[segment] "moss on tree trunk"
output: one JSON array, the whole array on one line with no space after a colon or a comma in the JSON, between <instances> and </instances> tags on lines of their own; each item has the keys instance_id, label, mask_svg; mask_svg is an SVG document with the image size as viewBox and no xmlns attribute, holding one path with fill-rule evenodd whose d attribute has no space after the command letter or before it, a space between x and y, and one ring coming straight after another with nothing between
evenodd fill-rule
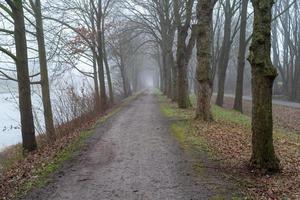
<instances>
[{"instance_id":1,"label":"moss on tree trunk","mask_svg":"<svg viewBox=\"0 0 300 200\"><path fill-rule=\"evenodd\" d=\"M211 108L211 101L213 82L212 78L211 61L212 37L211 39L212 27L212 19L213 9L216 2L215 0L198 0L197 11L198 24L197 37L197 59L196 78L198 86L197 87L197 99L196 118L201 120L208 121L212 121L213 119Z\"/></svg>"},{"instance_id":2,"label":"moss on tree trunk","mask_svg":"<svg viewBox=\"0 0 300 200\"><path fill-rule=\"evenodd\" d=\"M254 14L253 37L250 49L249 62L251 63L252 71L252 93L253 97L252 120L252 155L250 165L255 168L270 171L279 171L279 161L275 154L273 143L273 130L272 107L272 88L274 80L277 75L277 71L273 66L270 59L271 39L271 22L272 16L271 12L274 1L272 0L251 0L254 8Z\"/></svg>"}]
</instances>

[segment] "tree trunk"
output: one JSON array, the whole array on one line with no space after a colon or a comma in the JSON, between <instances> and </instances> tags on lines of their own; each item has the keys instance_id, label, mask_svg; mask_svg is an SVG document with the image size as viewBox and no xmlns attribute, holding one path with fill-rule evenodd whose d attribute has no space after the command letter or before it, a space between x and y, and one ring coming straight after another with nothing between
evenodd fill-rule
<instances>
[{"instance_id":1,"label":"tree trunk","mask_svg":"<svg viewBox=\"0 0 300 200\"><path fill-rule=\"evenodd\" d=\"M110 70L108 62L107 54L105 45L105 41L104 26L104 19L102 22L102 35L103 51L103 56L105 67L107 78L109 93L110 100L109 98L109 100L111 105L115 104L114 103L114 98L112 82L111 77Z\"/></svg>"},{"instance_id":2,"label":"tree trunk","mask_svg":"<svg viewBox=\"0 0 300 200\"><path fill-rule=\"evenodd\" d=\"M226 77L226 73L227 71L230 53L231 45L231 26L232 16L230 11L225 11L225 18L224 33L224 37L221 49L221 53L219 62L218 77L218 92L217 94L216 105L223 107L224 97L224 93ZM230 1L226 1L226 4L230 4ZM231 6L229 5L225 5L229 7Z\"/></svg>"},{"instance_id":3,"label":"tree trunk","mask_svg":"<svg viewBox=\"0 0 300 200\"><path fill-rule=\"evenodd\" d=\"M102 20L102 1L100 0L98 0L98 10L96 22L97 30L97 48L98 56L97 54L98 71L100 90L100 100L101 112L104 112L107 108L107 100L105 82L104 70L103 59L103 49L102 32L102 28L101 24Z\"/></svg>"},{"instance_id":4,"label":"tree trunk","mask_svg":"<svg viewBox=\"0 0 300 200\"><path fill-rule=\"evenodd\" d=\"M243 92L244 78L245 58L247 44L246 43L246 38L247 20L247 16L248 0L244 0L243 2L242 0L241 18L240 29L239 48L238 59L237 74L236 87L235 92L234 109L240 112L243 112Z\"/></svg>"},{"instance_id":5,"label":"tree trunk","mask_svg":"<svg viewBox=\"0 0 300 200\"><path fill-rule=\"evenodd\" d=\"M168 98L171 98L172 96L172 76L171 72L172 66L171 64L172 60L171 53L172 53L171 51L167 51L167 56L166 54L167 60L166 58L167 63L166 68L166 94Z\"/></svg>"},{"instance_id":6,"label":"tree trunk","mask_svg":"<svg viewBox=\"0 0 300 200\"><path fill-rule=\"evenodd\" d=\"M167 81L168 83L167 76L167 67L166 54L164 48L161 53L162 55L161 54L162 60L162 73L163 77L162 81L163 79L162 84L162 91L164 95L167 95Z\"/></svg>"},{"instance_id":7,"label":"tree trunk","mask_svg":"<svg viewBox=\"0 0 300 200\"><path fill-rule=\"evenodd\" d=\"M300 100L300 53L296 56L295 63L294 78L293 82L294 98L297 102L298 101Z\"/></svg>"},{"instance_id":8,"label":"tree trunk","mask_svg":"<svg viewBox=\"0 0 300 200\"><path fill-rule=\"evenodd\" d=\"M177 102L178 98L178 78L177 80L178 74L178 70L176 65L173 65L172 74L172 101Z\"/></svg>"},{"instance_id":9,"label":"tree trunk","mask_svg":"<svg viewBox=\"0 0 300 200\"><path fill-rule=\"evenodd\" d=\"M37 145L35 135L35 130L32 110L31 93L29 73L28 64L28 60L26 38L24 18L23 8L22 5L23 5L22 0L16 0L13 2L11 2L11 7L13 15L14 23L14 32L16 51L16 58L17 56L16 62L17 74L19 93L19 106L20 110L21 126L23 145L24 152L29 152L37 149Z\"/></svg>"},{"instance_id":10,"label":"tree trunk","mask_svg":"<svg viewBox=\"0 0 300 200\"><path fill-rule=\"evenodd\" d=\"M94 55L93 58L93 74L94 88L95 92L94 97L95 104L94 107L95 112L97 112L101 111L100 100L99 87L98 83L97 66L96 55Z\"/></svg>"},{"instance_id":11,"label":"tree trunk","mask_svg":"<svg viewBox=\"0 0 300 200\"><path fill-rule=\"evenodd\" d=\"M249 58L248 58L252 68L252 93L253 97L252 120L252 155L250 163L252 167L269 171L279 171L279 161L275 154L273 143L273 130L272 107L272 88L274 80L277 75L277 70L273 66L270 58L271 44L271 34L272 8L274 1L272 0L252 0L254 11L253 35Z\"/></svg>"},{"instance_id":12,"label":"tree trunk","mask_svg":"<svg viewBox=\"0 0 300 200\"><path fill-rule=\"evenodd\" d=\"M54 141L56 137L55 132L51 102L49 85L48 72L46 53L44 37L43 21L42 20L41 5L40 0L36 0L34 5L33 3L32 7L34 11L36 23L36 34L38 46L39 60L40 67L41 81L42 99L44 111L45 124L47 137L48 137L49 141Z\"/></svg>"},{"instance_id":13,"label":"tree trunk","mask_svg":"<svg viewBox=\"0 0 300 200\"><path fill-rule=\"evenodd\" d=\"M123 86L124 97L126 98L126 97L130 96L130 89L128 85L129 84L125 68L125 64L124 63L122 55L120 59L121 61L119 62L121 62L119 66L121 74L121 75Z\"/></svg>"},{"instance_id":14,"label":"tree trunk","mask_svg":"<svg viewBox=\"0 0 300 200\"><path fill-rule=\"evenodd\" d=\"M198 28L197 33L197 58L196 79L199 83L195 85L198 86L197 91L197 99L196 118L201 120L208 121L208 122L213 120L211 109L211 100L213 84L212 76L211 63L212 43L211 45L212 37L211 32L212 34L213 9L216 2L215 0L198 0L197 9Z\"/></svg>"},{"instance_id":15,"label":"tree trunk","mask_svg":"<svg viewBox=\"0 0 300 200\"><path fill-rule=\"evenodd\" d=\"M190 100L189 99L188 80L187 75L188 61L187 54L187 50L185 42L187 35L187 30L189 29L182 28L178 28L178 31L177 36L178 34L177 43L177 52L176 56L178 72L177 80L178 84L178 100L177 98L179 108L185 109L191 106Z\"/></svg>"}]
</instances>

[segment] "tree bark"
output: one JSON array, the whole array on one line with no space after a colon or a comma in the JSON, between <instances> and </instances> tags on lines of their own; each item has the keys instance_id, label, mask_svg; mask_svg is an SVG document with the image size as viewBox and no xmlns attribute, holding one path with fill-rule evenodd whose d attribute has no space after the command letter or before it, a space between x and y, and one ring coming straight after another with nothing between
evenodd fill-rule
<instances>
[{"instance_id":1,"label":"tree bark","mask_svg":"<svg viewBox=\"0 0 300 200\"><path fill-rule=\"evenodd\" d=\"M252 0L254 11L253 37L250 49L249 61L251 64L252 72L252 93L253 97L252 120L252 155L250 165L254 168L275 172L279 170L279 161L275 153L273 143L273 130L272 107L272 88L274 80L277 75L277 70L273 66L270 58L271 44L271 35L272 7L275 1L271 0Z\"/></svg>"},{"instance_id":2,"label":"tree bark","mask_svg":"<svg viewBox=\"0 0 300 200\"><path fill-rule=\"evenodd\" d=\"M49 85L48 70L45 45L43 23L41 9L41 4L40 0L35 0L35 3L31 1L31 5L33 9L35 15L36 25L36 34L38 46L39 59L40 69L41 79L42 101L44 110L44 114L46 131L47 136L49 141L54 141L56 138L54 125L53 118L52 107L51 102Z\"/></svg>"},{"instance_id":3,"label":"tree bark","mask_svg":"<svg viewBox=\"0 0 300 200\"><path fill-rule=\"evenodd\" d=\"M100 103L100 99L99 88L98 81L97 66L96 55L93 55L93 73L94 89L95 91L94 98L95 103L94 107L95 112L99 112L101 109Z\"/></svg>"},{"instance_id":4,"label":"tree bark","mask_svg":"<svg viewBox=\"0 0 300 200\"><path fill-rule=\"evenodd\" d=\"M101 112L104 112L107 108L107 100L105 82L104 70L103 59L103 49L102 32L102 28L101 24L102 20L102 1L100 0L98 0L98 9L96 22L97 32L97 51L98 55L97 56L98 72L100 89L100 102Z\"/></svg>"},{"instance_id":5,"label":"tree bark","mask_svg":"<svg viewBox=\"0 0 300 200\"><path fill-rule=\"evenodd\" d=\"M216 105L223 107L224 97L225 84L226 78L226 74L228 66L230 53L231 45L231 29L232 15L231 11L230 0L226 0L225 11L225 19L224 32L224 36L221 49L218 72L218 91L216 101Z\"/></svg>"},{"instance_id":6,"label":"tree bark","mask_svg":"<svg viewBox=\"0 0 300 200\"><path fill-rule=\"evenodd\" d=\"M213 120L211 109L211 100L213 84L212 75L211 65L212 37L211 32L212 34L213 10L214 6L216 2L215 0L198 0L197 9L198 28L197 33L197 58L196 79L198 83L197 95L196 119L198 119L209 122Z\"/></svg>"},{"instance_id":7,"label":"tree bark","mask_svg":"<svg viewBox=\"0 0 300 200\"><path fill-rule=\"evenodd\" d=\"M14 32L16 51L16 63L18 84L19 94L19 106L20 110L21 126L23 146L24 152L28 152L33 151L37 149L37 145L35 135L35 130L32 110L31 93L29 73L28 64L27 43L26 38L24 18L24 14L22 4L23 6L22 0L8 1L12 10L14 23Z\"/></svg>"},{"instance_id":8,"label":"tree bark","mask_svg":"<svg viewBox=\"0 0 300 200\"><path fill-rule=\"evenodd\" d=\"M178 74L178 69L174 63L172 70L172 78L173 76L172 81L172 101L177 102L178 98L178 78L177 80Z\"/></svg>"},{"instance_id":9,"label":"tree bark","mask_svg":"<svg viewBox=\"0 0 300 200\"><path fill-rule=\"evenodd\" d=\"M246 51L247 44L246 43L246 38L247 20L247 16L248 0L244 0L242 1L241 18L240 29L239 48L238 59L237 74L236 87L235 92L234 109L240 112L243 112L243 92L244 78L244 74Z\"/></svg>"},{"instance_id":10,"label":"tree bark","mask_svg":"<svg viewBox=\"0 0 300 200\"><path fill-rule=\"evenodd\" d=\"M110 70L108 62L107 53L105 44L105 40L104 25L104 19L103 17L102 24L102 35L103 51L103 56L105 67L107 78L109 94L109 101L112 106L114 103L114 98L113 87L111 77Z\"/></svg>"},{"instance_id":11,"label":"tree bark","mask_svg":"<svg viewBox=\"0 0 300 200\"><path fill-rule=\"evenodd\" d=\"M182 6L184 6L185 12L185 16L186 18L182 26L182 19L180 11L180 5L178 0L173 1L174 12L174 16L177 29L177 40L176 63L176 67L178 68L177 79L178 94L177 99L179 109L180 108L185 109L191 106L189 95L189 86L187 70L188 72L188 65L192 52L195 43L195 39L193 31L189 40L188 44L186 44L186 39L187 39L192 17L192 11L194 0L185 1Z\"/></svg>"}]
</instances>

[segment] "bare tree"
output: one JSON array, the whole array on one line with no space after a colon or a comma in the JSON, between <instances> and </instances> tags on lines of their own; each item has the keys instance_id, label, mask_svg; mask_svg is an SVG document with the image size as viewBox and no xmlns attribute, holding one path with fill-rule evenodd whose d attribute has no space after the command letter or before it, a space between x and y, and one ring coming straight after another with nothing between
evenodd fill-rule
<instances>
[{"instance_id":1,"label":"bare tree","mask_svg":"<svg viewBox=\"0 0 300 200\"><path fill-rule=\"evenodd\" d=\"M37 146L35 136L35 130L33 117L31 96L30 79L29 74L28 63L27 44L24 19L23 4L23 0L16 0L12 1L10 0L6 0L8 7L4 4L1 4L1 8L4 8L4 11L13 19L14 31L13 30L16 51L16 55L14 55L6 49L0 48L0 52L1 51L7 54L15 61L17 72L17 78L19 94L19 105L21 120L21 126L23 146L24 152L28 152L36 150Z\"/></svg>"},{"instance_id":2,"label":"bare tree","mask_svg":"<svg viewBox=\"0 0 300 200\"><path fill-rule=\"evenodd\" d=\"M29 0L36 22L35 26L36 30L36 36L38 45L38 49L40 68L41 81L42 99L44 111L45 125L46 129L46 133L50 142L55 140L55 130L54 126L52 108L51 103L50 92L48 74L48 70L46 52L44 35L44 31L42 15L41 4L40 0L35 0L35 3L31 0Z\"/></svg>"},{"instance_id":3,"label":"bare tree","mask_svg":"<svg viewBox=\"0 0 300 200\"><path fill-rule=\"evenodd\" d=\"M177 73L178 81L178 95L177 99L179 108L188 108L191 104L189 99L189 95L188 74L187 75L188 69L188 65L195 43L195 33L196 31L195 26L189 39L188 44L186 42L188 36L188 32L191 26L192 17L193 11L194 0L188 0L183 2L179 2L179 0L174 0L173 4L174 6L174 11L175 21L177 28L177 43L176 62L176 66L178 69L178 75ZM182 19L182 15L184 15L186 19ZM182 6L179 4L182 3ZM182 10L179 8L182 7Z\"/></svg>"},{"instance_id":4,"label":"bare tree","mask_svg":"<svg viewBox=\"0 0 300 200\"><path fill-rule=\"evenodd\" d=\"M243 90L245 61L247 44L246 38L247 22L247 12L248 4L249 0L243 0L242 3L241 14L240 31L239 44L238 59L237 74L236 87L235 94L234 109L241 112L243 111Z\"/></svg>"}]
</instances>

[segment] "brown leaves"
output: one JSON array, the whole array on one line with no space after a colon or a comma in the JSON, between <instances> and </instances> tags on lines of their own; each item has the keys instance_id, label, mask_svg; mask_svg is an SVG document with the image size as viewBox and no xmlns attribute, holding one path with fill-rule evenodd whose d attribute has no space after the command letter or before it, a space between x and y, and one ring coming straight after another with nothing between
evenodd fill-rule
<instances>
[{"instance_id":1,"label":"brown leaves","mask_svg":"<svg viewBox=\"0 0 300 200\"><path fill-rule=\"evenodd\" d=\"M251 154L251 131L249 127L245 127L241 125L221 120L210 124L204 123L193 123L194 128L199 131L197 131L198 136L205 138L209 146L211 147L218 157L222 158L224 167L227 173L230 173L234 176L240 177L240 179L249 181L254 184L247 187L250 195L256 199L281 199L287 197L290 199L299 199L300 185L300 150L299 146L300 142L299 137L294 135L289 135L283 132L276 132L274 141L277 154L279 155L283 168L282 173L270 176L253 172L251 173L245 164L249 161Z\"/></svg>"},{"instance_id":2,"label":"brown leaves","mask_svg":"<svg viewBox=\"0 0 300 200\"><path fill-rule=\"evenodd\" d=\"M24 159L20 159L13 163L9 168L5 170L0 181L0 199L6 200L10 199L14 199L17 193L21 190L26 190L31 188L25 186L33 182L38 179L40 175L40 171L45 168L48 164L53 162L57 155L61 152L80 136L82 131L90 128L96 121L100 117L93 115L89 115L94 117L79 119L75 119L76 123L70 123L74 126L70 127L70 124L66 124L61 126L61 130L69 130L69 132L60 133L55 143L51 144L47 143L42 137L38 138L39 142L39 150L30 154ZM77 123L77 126L73 125Z\"/></svg>"}]
</instances>

